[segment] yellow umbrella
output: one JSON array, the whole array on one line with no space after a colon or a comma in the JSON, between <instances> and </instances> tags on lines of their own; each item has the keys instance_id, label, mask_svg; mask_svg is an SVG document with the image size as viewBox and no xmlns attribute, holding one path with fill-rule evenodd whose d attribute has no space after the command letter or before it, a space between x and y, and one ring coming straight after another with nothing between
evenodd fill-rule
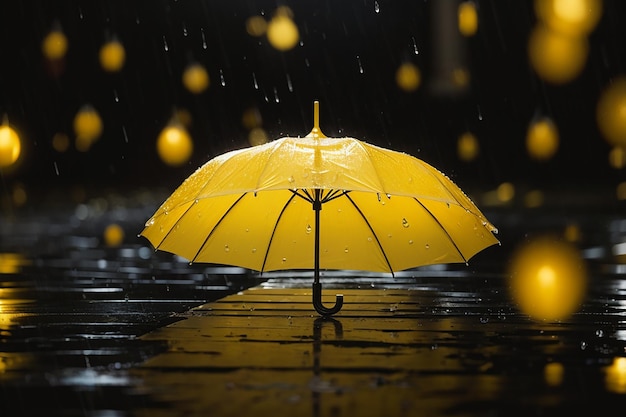
<instances>
[{"instance_id":1,"label":"yellow umbrella","mask_svg":"<svg viewBox=\"0 0 626 417\"><path fill-rule=\"evenodd\" d=\"M161 206L147 222L141 234L157 249L177 254L191 261L235 265L259 271L314 268L313 303L320 315L328 316L340 311L344 297L338 294L335 306L328 308L321 303L320 269L344 269L392 272L429 264L450 263L465 263L478 252L498 242L492 233L498 232L465 194L448 178L430 165L409 155L375 146L352 138L327 138L319 129L319 104L314 102L314 129L304 138L285 137L266 144L226 153L207 162L188 178Z\"/></svg>"}]
</instances>

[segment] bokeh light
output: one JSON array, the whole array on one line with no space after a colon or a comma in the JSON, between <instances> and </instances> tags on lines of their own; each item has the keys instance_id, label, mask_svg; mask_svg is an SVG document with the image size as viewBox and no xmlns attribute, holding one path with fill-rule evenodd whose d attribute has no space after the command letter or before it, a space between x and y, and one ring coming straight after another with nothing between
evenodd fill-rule
<instances>
[{"instance_id":1,"label":"bokeh light","mask_svg":"<svg viewBox=\"0 0 626 417\"><path fill-rule=\"evenodd\" d=\"M198 63L190 63L186 68L183 73L182 80L183 84L187 90L194 94L198 94L201 93L207 89L210 81L208 73L202 65Z\"/></svg>"},{"instance_id":2,"label":"bokeh light","mask_svg":"<svg viewBox=\"0 0 626 417\"><path fill-rule=\"evenodd\" d=\"M86 104L81 107L74 117L73 125L76 138L76 148L80 151L84 152L88 151L91 147L100 137L102 133L103 127L102 119L97 111L93 106Z\"/></svg>"},{"instance_id":3,"label":"bokeh light","mask_svg":"<svg viewBox=\"0 0 626 417\"><path fill-rule=\"evenodd\" d=\"M0 127L0 168L5 168L14 164L18 159L21 153L21 143L18 133L5 121Z\"/></svg>"},{"instance_id":4,"label":"bokeh light","mask_svg":"<svg viewBox=\"0 0 626 417\"><path fill-rule=\"evenodd\" d=\"M66 54L68 47L68 42L67 38L63 32L59 29L54 29L47 34L44 38L41 45L43 54L47 59L52 60L58 60L64 58Z\"/></svg>"},{"instance_id":5,"label":"bokeh light","mask_svg":"<svg viewBox=\"0 0 626 417\"><path fill-rule=\"evenodd\" d=\"M105 71L114 72L121 70L124 65L126 55L125 48L119 40L113 40L105 43L101 48L99 53L100 65Z\"/></svg>"},{"instance_id":6,"label":"bokeh light","mask_svg":"<svg viewBox=\"0 0 626 417\"><path fill-rule=\"evenodd\" d=\"M403 90L409 92L415 91L419 86L421 82L421 73L418 67L411 63L402 63L398 68L396 72L396 82L399 87Z\"/></svg>"},{"instance_id":7,"label":"bokeh light","mask_svg":"<svg viewBox=\"0 0 626 417\"><path fill-rule=\"evenodd\" d=\"M530 62L535 71L539 77L548 82L555 84L563 84L571 81L577 77L585 66L589 48L587 38L579 36L574 36L551 30L543 25L539 25L532 30L528 44L528 51Z\"/></svg>"},{"instance_id":8,"label":"bokeh light","mask_svg":"<svg viewBox=\"0 0 626 417\"><path fill-rule=\"evenodd\" d=\"M529 190L524 196L524 206L528 208L536 208L541 207L544 203L544 193L540 190Z\"/></svg>"},{"instance_id":9,"label":"bokeh light","mask_svg":"<svg viewBox=\"0 0 626 417\"><path fill-rule=\"evenodd\" d=\"M574 313L580 306L585 296L587 285L587 278L586 267L578 250L572 245L559 238L546 236L533 239L521 245L513 255L509 264L510 286L512 298L518 305L522 312L537 320L557 321L565 319Z\"/></svg>"},{"instance_id":10,"label":"bokeh light","mask_svg":"<svg viewBox=\"0 0 626 417\"><path fill-rule=\"evenodd\" d=\"M552 387L556 387L561 385L563 381L564 377L564 368L562 364L558 362L550 362L545 365L544 370L544 379L547 385Z\"/></svg>"},{"instance_id":11,"label":"bokeh light","mask_svg":"<svg viewBox=\"0 0 626 417\"><path fill-rule=\"evenodd\" d=\"M52 146L57 152L62 153L66 152L68 150L70 142L69 137L64 133L58 132L53 136L52 141Z\"/></svg>"},{"instance_id":12,"label":"bokeh light","mask_svg":"<svg viewBox=\"0 0 626 417\"><path fill-rule=\"evenodd\" d=\"M546 160L552 158L558 149L559 143L559 136L557 128L553 121L548 118L542 118L531 123L527 131L526 144L528 153L533 159L540 160Z\"/></svg>"},{"instance_id":13,"label":"bokeh light","mask_svg":"<svg viewBox=\"0 0 626 417\"><path fill-rule=\"evenodd\" d=\"M515 188L513 184L509 182L504 182L499 185L496 190L497 199L503 203L507 203L512 201L515 196Z\"/></svg>"},{"instance_id":14,"label":"bokeh light","mask_svg":"<svg viewBox=\"0 0 626 417\"><path fill-rule=\"evenodd\" d=\"M254 106L255 107L250 107L245 110L242 115L242 122L243 126L249 130L253 129L262 125L262 116L258 108Z\"/></svg>"},{"instance_id":15,"label":"bokeh light","mask_svg":"<svg viewBox=\"0 0 626 417\"><path fill-rule=\"evenodd\" d=\"M267 27L267 38L271 45L276 49L282 51L286 51L295 47L299 40L299 32L296 25L288 14L284 13L281 13L274 16L269 23Z\"/></svg>"},{"instance_id":16,"label":"bokeh light","mask_svg":"<svg viewBox=\"0 0 626 417\"><path fill-rule=\"evenodd\" d=\"M172 122L165 127L159 135L157 141L157 151L160 158L165 164L176 167L182 165L188 161L193 152L193 142L190 136L184 127L179 123Z\"/></svg>"},{"instance_id":17,"label":"bokeh light","mask_svg":"<svg viewBox=\"0 0 626 417\"><path fill-rule=\"evenodd\" d=\"M610 85L603 90L598 101L596 109L596 120L601 133L606 141L613 146L617 146L626 147L626 77L622 76L613 81Z\"/></svg>"},{"instance_id":18,"label":"bokeh light","mask_svg":"<svg viewBox=\"0 0 626 417\"><path fill-rule=\"evenodd\" d=\"M626 182L622 182L617 185L616 190L616 198L620 201L626 201Z\"/></svg>"},{"instance_id":19,"label":"bokeh light","mask_svg":"<svg viewBox=\"0 0 626 417\"><path fill-rule=\"evenodd\" d=\"M246 21L246 30L249 35L257 37L261 37L266 33L267 29L267 23L265 19L261 16L256 15L249 17Z\"/></svg>"},{"instance_id":20,"label":"bokeh light","mask_svg":"<svg viewBox=\"0 0 626 417\"><path fill-rule=\"evenodd\" d=\"M610 366L604 368L605 376L605 384L607 391L619 394L626 394L626 357L616 357Z\"/></svg>"},{"instance_id":21,"label":"bokeh light","mask_svg":"<svg viewBox=\"0 0 626 417\"><path fill-rule=\"evenodd\" d=\"M616 169L623 169L626 165L626 153L623 147L613 147L609 153L609 165Z\"/></svg>"},{"instance_id":22,"label":"bokeh light","mask_svg":"<svg viewBox=\"0 0 626 417\"><path fill-rule=\"evenodd\" d=\"M476 4L472 1L464 1L459 5L458 10L458 25L460 33L464 36L470 37L476 34L478 27L478 14L476 8Z\"/></svg>"},{"instance_id":23,"label":"bokeh light","mask_svg":"<svg viewBox=\"0 0 626 417\"><path fill-rule=\"evenodd\" d=\"M475 135L470 132L465 132L459 136L457 143L457 151L458 157L462 160L467 162L472 161L477 157L480 151L479 144L477 139Z\"/></svg>"},{"instance_id":24,"label":"bokeh light","mask_svg":"<svg viewBox=\"0 0 626 417\"><path fill-rule=\"evenodd\" d=\"M248 136L248 140L250 144L250 145L255 146L263 144L268 142L268 136L266 132L263 128L257 127L252 129L251 129Z\"/></svg>"},{"instance_id":25,"label":"bokeh light","mask_svg":"<svg viewBox=\"0 0 626 417\"><path fill-rule=\"evenodd\" d=\"M534 0L535 15L540 19L552 30L574 36L587 36L596 26L602 14L603 5L601 0Z\"/></svg>"},{"instance_id":26,"label":"bokeh light","mask_svg":"<svg viewBox=\"0 0 626 417\"><path fill-rule=\"evenodd\" d=\"M123 243L124 237L125 235L124 230L119 224L113 223L107 226L104 231L103 235L105 244L110 247L114 247L118 246Z\"/></svg>"},{"instance_id":27,"label":"bokeh light","mask_svg":"<svg viewBox=\"0 0 626 417\"><path fill-rule=\"evenodd\" d=\"M11 193L11 198L12 202L15 207L21 207L25 205L28 199L28 195L24 184L18 182L14 184Z\"/></svg>"}]
</instances>

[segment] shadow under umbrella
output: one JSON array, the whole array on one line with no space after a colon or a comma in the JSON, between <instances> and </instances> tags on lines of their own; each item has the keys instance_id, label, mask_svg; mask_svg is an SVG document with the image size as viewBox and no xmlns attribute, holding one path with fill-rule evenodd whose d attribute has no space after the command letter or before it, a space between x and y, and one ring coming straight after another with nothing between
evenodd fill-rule
<instances>
[{"instance_id":1,"label":"shadow under umbrella","mask_svg":"<svg viewBox=\"0 0 626 417\"><path fill-rule=\"evenodd\" d=\"M314 376L310 383L310 387L312 392L312 405L313 417L319 417L321 405L320 398L321 392L336 392L336 389L326 381L321 378L321 366L322 326L332 324L334 327L335 339L343 339L343 327L340 321L336 319L326 316L315 319L313 325L313 370Z\"/></svg>"}]
</instances>

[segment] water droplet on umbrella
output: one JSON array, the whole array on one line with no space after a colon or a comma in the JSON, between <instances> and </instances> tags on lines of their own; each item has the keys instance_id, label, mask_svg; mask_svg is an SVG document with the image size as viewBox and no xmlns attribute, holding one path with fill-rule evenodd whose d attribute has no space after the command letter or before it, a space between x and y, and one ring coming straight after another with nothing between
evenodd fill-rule
<instances>
[{"instance_id":1,"label":"water droplet on umbrella","mask_svg":"<svg viewBox=\"0 0 626 417\"><path fill-rule=\"evenodd\" d=\"M344 253L348 253L349 252L349 248L347 247L344 248Z\"/></svg>"},{"instance_id":2,"label":"water droplet on umbrella","mask_svg":"<svg viewBox=\"0 0 626 417\"><path fill-rule=\"evenodd\" d=\"M289 176L288 179L289 183L292 183L296 180L292 177L294 176Z\"/></svg>"},{"instance_id":3,"label":"water droplet on umbrella","mask_svg":"<svg viewBox=\"0 0 626 417\"><path fill-rule=\"evenodd\" d=\"M285 257L284 258L283 256L282 261L284 264L287 260L287 258Z\"/></svg>"},{"instance_id":4,"label":"water droplet on umbrella","mask_svg":"<svg viewBox=\"0 0 626 417\"><path fill-rule=\"evenodd\" d=\"M409 240L408 242L410 246L411 245L414 243L413 240Z\"/></svg>"},{"instance_id":5,"label":"water droplet on umbrella","mask_svg":"<svg viewBox=\"0 0 626 417\"><path fill-rule=\"evenodd\" d=\"M224 251L227 252L231 251L230 250L229 246L227 245L224 246Z\"/></svg>"},{"instance_id":6,"label":"water droplet on umbrella","mask_svg":"<svg viewBox=\"0 0 626 417\"><path fill-rule=\"evenodd\" d=\"M312 227L308 224L307 223L306 229L306 233L309 234L311 233Z\"/></svg>"},{"instance_id":7,"label":"water droplet on umbrella","mask_svg":"<svg viewBox=\"0 0 626 417\"><path fill-rule=\"evenodd\" d=\"M428 250L430 247L431 246L427 243L425 246L425 250L426 248Z\"/></svg>"},{"instance_id":8,"label":"water droplet on umbrella","mask_svg":"<svg viewBox=\"0 0 626 417\"><path fill-rule=\"evenodd\" d=\"M402 221L402 225L404 228L408 228L410 226L408 220L407 222L406 218L403 218Z\"/></svg>"},{"instance_id":9,"label":"water droplet on umbrella","mask_svg":"<svg viewBox=\"0 0 626 417\"><path fill-rule=\"evenodd\" d=\"M256 253L257 249L256 248L252 248L251 252L254 253Z\"/></svg>"}]
</instances>

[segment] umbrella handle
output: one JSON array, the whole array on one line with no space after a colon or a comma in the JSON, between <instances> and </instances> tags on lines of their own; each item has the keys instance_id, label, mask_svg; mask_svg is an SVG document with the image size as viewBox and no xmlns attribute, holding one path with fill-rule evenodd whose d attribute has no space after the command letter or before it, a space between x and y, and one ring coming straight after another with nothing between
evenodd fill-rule
<instances>
[{"instance_id":1,"label":"umbrella handle","mask_svg":"<svg viewBox=\"0 0 626 417\"><path fill-rule=\"evenodd\" d=\"M312 299L315 309L320 315L325 316L330 316L340 311L343 305L343 294L336 294L336 302L334 306L330 308L325 307L322 303L322 286L320 282L314 282L312 285Z\"/></svg>"}]
</instances>

